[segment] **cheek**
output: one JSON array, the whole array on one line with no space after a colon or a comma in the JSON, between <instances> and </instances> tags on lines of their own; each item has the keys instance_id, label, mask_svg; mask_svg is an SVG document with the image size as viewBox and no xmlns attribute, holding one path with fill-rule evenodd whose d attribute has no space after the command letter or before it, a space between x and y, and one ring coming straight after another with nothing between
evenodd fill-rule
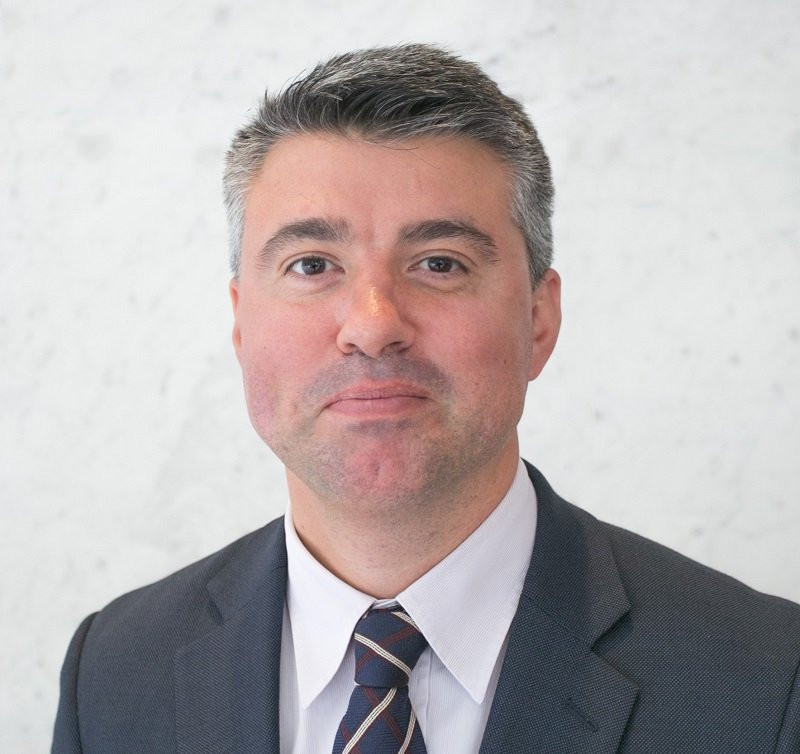
<instances>
[{"instance_id":1,"label":"cheek","mask_svg":"<svg viewBox=\"0 0 800 754\"><path fill-rule=\"evenodd\" d=\"M478 318L462 327L448 339L448 349L452 352L454 361L460 361L460 366L468 373L472 371L479 373L496 372L505 383L523 373L526 382L532 345L532 335L530 323L512 308L508 308L495 311L491 309L484 312L482 317Z\"/></svg>"},{"instance_id":2,"label":"cheek","mask_svg":"<svg viewBox=\"0 0 800 754\"><path fill-rule=\"evenodd\" d=\"M278 324L264 317L249 317L246 323L240 326L241 339L239 357L248 409L254 422L256 418L271 414L273 404L282 391L279 383L281 371L278 367L286 361L286 353L287 339L277 334L282 331Z\"/></svg>"},{"instance_id":3,"label":"cheek","mask_svg":"<svg viewBox=\"0 0 800 754\"><path fill-rule=\"evenodd\" d=\"M286 311L259 312L259 316L248 316L246 325L241 328L240 358L246 394L251 413L271 414L281 405L288 405L293 408L297 407L297 395L313 376L323 360L325 336L320 325L319 318L302 317L302 312Z\"/></svg>"},{"instance_id":4,"label":"cheek","mask_svg":"<svg viewBox=\"0 0 800 754\"><path fill-rule=\"evenodd\" d=\"M263 437L267 427L271 425L275 413L276 399L281 392L280 386L276 385L274 372L270 369L270 362L264 359L255 358L255 354L249 350L243 350L241 362L244 391L249 415L254 426Z\"/></svg>"},{"instance_id":5,"label":"cheek","mask_svg":"<svg viewBox=\"0 0 800 754\"><path fill-rule=\"evenodd\" d=\"M253 307L244 313L240 324L243 365L253 370L268 371L292 362L308 347L308 338L313 329L304 321L290 310L285 311L281 308L259 306Z\"/></svg>"},{"instance_id":6,"label":"cheek","mask_svg":"<svg viewBox=\"0 0 800 754\"><path fill-rule=\"evenodd\" d=\"M433 360L446 370L454 381L462 386L462 397L477 405L476 409L488 410L492 406L516 404L523 400L527 388L530 359L530 335L524 331L511 329L504 321L497 323L486 320L464 328L457 334L441 341L438 355L433 354Z\"/></svg>"}]
</instances>

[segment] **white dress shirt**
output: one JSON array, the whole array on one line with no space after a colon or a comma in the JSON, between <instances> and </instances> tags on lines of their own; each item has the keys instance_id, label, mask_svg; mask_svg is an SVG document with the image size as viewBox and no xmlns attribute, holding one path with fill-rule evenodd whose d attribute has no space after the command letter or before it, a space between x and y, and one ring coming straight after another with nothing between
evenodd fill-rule
<instances>
[{"instance_id":1,"label":"white dress shirt","mask_svg":"<svg viewBox=\"0 0 800 754\"><path fill-rule=\"evenodd\" d=\"M377 600L351 587L327 570L310 554L299 539L288 512L285 520L288 563L288 584L282 636L280 682L280 737L282 754L326 754L332 750L336 730L346 710L354 684L354 652L351 635L358 620L372 605L385 606L399 601L421 630L429 644L414 668L409 682L409 696L430 754L468 754L479 750L502 664L509 626L515 613L530 560L536 529L536 496L522 461L511 487L496 509L461 545L392 600Z\"/></svg>"}]
</instances>

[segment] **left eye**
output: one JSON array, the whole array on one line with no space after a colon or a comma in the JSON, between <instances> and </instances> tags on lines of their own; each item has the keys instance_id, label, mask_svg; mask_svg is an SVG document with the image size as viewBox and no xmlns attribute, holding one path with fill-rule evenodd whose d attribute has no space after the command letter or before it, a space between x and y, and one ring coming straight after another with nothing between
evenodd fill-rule
<instances>
[{"instance_id":1,"label":"left eye","mask_svg":"<svg viewBox=\"0 0 800 754\"><path fill-rule=\"evenodd\" d=\"M312 276L321 274L331 269L333 265L328 260L321 257L312 256L310 257L305 257L296 261L289 266L288 270L296 274L306 276Z\"/></svg>"},{"instance_id":2,"label":"left eye","mask_svg":"<svg viewBox=\"0 0 800 754\"><path fill-rule=\"evenodd\" d=\"M430 272L442 274L451 272L457 269L462 269L462 265L458 262L450 257L442 256L431 256L422 260L421 267Z\"/></svg>"}]
</instances>

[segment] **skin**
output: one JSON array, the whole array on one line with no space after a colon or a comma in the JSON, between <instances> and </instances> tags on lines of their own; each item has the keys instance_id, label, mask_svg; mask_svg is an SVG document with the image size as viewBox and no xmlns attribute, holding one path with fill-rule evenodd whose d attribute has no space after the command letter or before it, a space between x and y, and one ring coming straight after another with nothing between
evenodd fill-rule
<instances>
[{"instance_id":1,"label":"skin","mask_svg":"<svg viewBox=\"0 0 800 754\"><path fill-rule=\"evenodd\" d=\"M315 134L285 138L269 152L247 195L240 276L229 284L235 316L233 342L241 366L250 418L257 432L285 464L295 526L303 542L321 563L352 586L376 597L393 597L458 546L495 508L513 481L519 454L517 431L528 381L537 377L554 348L560 323L560 279L551 269L534 292L530 284L522 235L510 219L507 169L490 149L464 138L422 138L391 144L370 143L356 137Z\"/></svg>"}]
</instances>

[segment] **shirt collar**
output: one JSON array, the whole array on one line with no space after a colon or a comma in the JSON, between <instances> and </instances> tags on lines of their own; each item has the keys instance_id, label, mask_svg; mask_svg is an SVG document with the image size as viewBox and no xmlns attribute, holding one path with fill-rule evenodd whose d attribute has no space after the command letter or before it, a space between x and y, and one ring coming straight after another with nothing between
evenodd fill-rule
<instances>
[{"instance_id":1,"label":"shirt collar","mask_svg":"<svg viewBox=\"0 0 800 754\"><path fill-rule=\"evenodd\" d=\"M522 460L510 490L497 507L462 544L396 597L416 623L441 661L478 704L483 701L496 663L517 607L532 553L536 524L536 496Z\"/></svg>"},{"instance_id":2,"label":"shirt collar","mask_svg":"<svg viewBox=\"0 0 800 754\"><path fill-rule=\"evenodd\" d=\"M290 506L285 517L288 571L287 588L287 607L293 640L299 697L302 707L307 708L331 680L344 659L356 623L375 601L373 597L357 590L338 578L315 559L299 539L291 519Z\"/></svg>"},{"instance_id":3,"label":"shirt collar","mask_svg":"<svg viewBox=\"0 0 800 754\"><path fill-rule=\"evenodd\" d=\"M517 607L532 552L536 526L536 496L524 465L521 460L511 488L495 509L474 532L451 553L396 597L420 628L434 653L477 703L483 702L495 666ZM294 645L300 703L307 708L334 676L346 654L356 622L376 602L374 598L351 587L323 567L301 543L287 512L286 529L288 564L287 604ZM320 631L319 614L325 614L325 630Z\"/></svg>"}]
</instances>

